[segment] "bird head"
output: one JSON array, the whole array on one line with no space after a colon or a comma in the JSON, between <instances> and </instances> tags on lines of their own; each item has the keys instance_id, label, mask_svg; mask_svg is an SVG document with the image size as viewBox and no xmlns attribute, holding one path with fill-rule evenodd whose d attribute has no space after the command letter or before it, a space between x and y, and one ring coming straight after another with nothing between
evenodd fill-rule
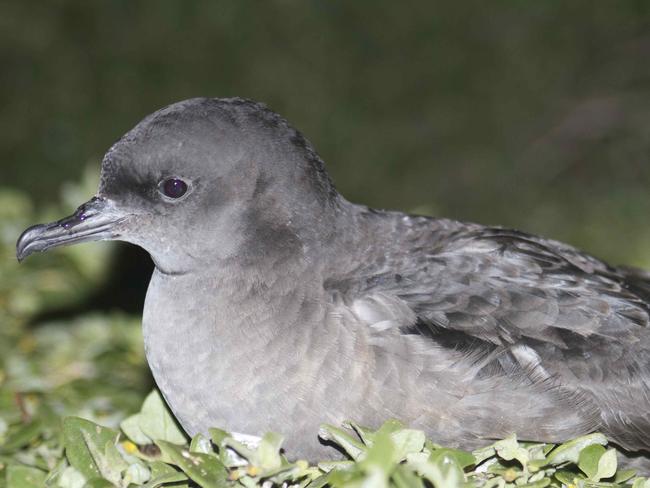
<instances>
[{"instance_id":1,"label":"bird head","mask_svg":"<svg viewBox=\"0 0 650 488\"><path fill-rule=\"evenodd\" d=\"M281 117L261 104L243 99L215 99L199 98L176 103L149 115L111 147L103 159L98 193L71 215L56 222L29 227L17 241L17 257L19 261L33 253L64 245L97 240L120 240L139 245L149 252L160 271L171 274L187 273L227 259L253 260L263 254L289 255L301 250L315 226L327 226L327 216L337 205L339 198L319 158L307 140Z\"/></svg>"}]
</instances>

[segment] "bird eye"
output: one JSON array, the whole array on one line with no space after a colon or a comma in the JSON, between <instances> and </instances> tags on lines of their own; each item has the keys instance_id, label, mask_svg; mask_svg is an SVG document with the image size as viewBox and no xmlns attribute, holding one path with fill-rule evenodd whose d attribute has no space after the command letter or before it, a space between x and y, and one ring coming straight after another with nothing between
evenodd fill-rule
<instances>
[{"instance_id":1,"label":"bird eye","mask_svg":"<svg viewBox=\"0 0 650 488\"><path fill-rule=\"evenodd\" d=\"M170 178L161 182L160 187L161 192L166 196L173 199L177 199L181 197L187 193L188 187L187 183L181 179L177 178Z\"/></svg>"}]
</instances>

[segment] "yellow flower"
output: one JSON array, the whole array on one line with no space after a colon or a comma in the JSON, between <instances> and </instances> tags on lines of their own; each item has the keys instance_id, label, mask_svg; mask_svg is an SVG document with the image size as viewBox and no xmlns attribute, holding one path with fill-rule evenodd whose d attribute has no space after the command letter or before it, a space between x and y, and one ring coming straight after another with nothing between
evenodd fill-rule
<instances>
[{"instance_id":1,"label":"yellow flower","mask_svg":"<svg viewBox=\"0 0 650 488\"><path fill-rule=\"evenodd\" d=\"M130 441L124 441L121 443L126 453L131 454L135 454L138 450L138 449L137 445Z\"/></svg>"}]
</instances>

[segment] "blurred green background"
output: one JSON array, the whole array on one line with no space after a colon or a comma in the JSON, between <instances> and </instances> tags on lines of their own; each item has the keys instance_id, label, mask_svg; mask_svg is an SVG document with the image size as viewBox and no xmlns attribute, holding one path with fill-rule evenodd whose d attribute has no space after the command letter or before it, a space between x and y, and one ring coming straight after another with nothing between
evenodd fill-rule
<instances>
[{"instance_id":1,"label":"blurred green background","mask_svg":"<svg viewBox=\"0 0 650 488\"><path fill-rule=\"evenodd\" d=\"M57 0L49 2L0 2L0 156L3 186L25 191L40 206L60 199L61 183L79 180L87 164L96 167L108 146L146 114L173 101L196 96L245 96L266 102L304 132L323 156L339 188L349 199L384 208L395 208L512 227L564 240L614 262L650 266L650 3L646 0L610 2L520 1L471 2L315 1L79 1Z\"/></svg>"},{"instance_id":2,"label":"blurred green background","mask_svg":"<svg viewBox=\"0 0 650 488\"><path fill-rule=\"evenodd\" d=\"M136 411L152 383L145 365L138 323L151 265L146 254L132 247L94 243L35 256L19 267L14 258L14 242L26 225L63 216L92 195L102 154L114 141L147 114L167 104L194 96L243 96L263 101L286 117L312 141L325 160L339 188L352 202L513 227L569 242L611 262L650 267L650 4L649 0L596 2L584 0L430 2L290 0L182 0L0 1L0 411L0 488L8 456L46 472L61 459L60 417L75 413L113 427L128 413Z\"/></svg>"}]
</instances>

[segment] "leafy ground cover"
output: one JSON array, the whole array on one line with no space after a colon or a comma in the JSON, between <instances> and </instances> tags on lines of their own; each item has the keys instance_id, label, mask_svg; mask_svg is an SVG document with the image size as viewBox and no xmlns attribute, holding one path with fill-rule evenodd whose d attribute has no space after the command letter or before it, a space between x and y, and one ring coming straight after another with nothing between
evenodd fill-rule
<instances>
[{"instance_id":1,"label":"leafy ground cover","mask_svg":"<svg viewBox=\"0 0 650 488\"><path fill-rule=\"evenodd\" d=\"M37 319L48 309L81 302L99 283L109 261L110 246L103 244L67 248L17 266L14 256L15 238L27 224L61 215L71 208L52 208L38 215L23 194L0 190L0 395L0 488L24 488L185 487L276 486L325 487L508 487L581 486L650 488L648 480L618 466L617 453L602 435L594 434L560 445L523 443L512 437L471 453L436 445L422 433L390 419L376 431L349 422L343 426L323 425L318 435L339 447L346 457L342 461L333 448L331 458L316 464L287 460L281 450L282 436L268 432L256 447L241 444L217 427L189 440L176 424L152 385L143 354L138 318L116 313L83 315L59 321ZM82 201L90 192L88 183L64 189L70 201Z\"/></svg>"}]
</instances>

